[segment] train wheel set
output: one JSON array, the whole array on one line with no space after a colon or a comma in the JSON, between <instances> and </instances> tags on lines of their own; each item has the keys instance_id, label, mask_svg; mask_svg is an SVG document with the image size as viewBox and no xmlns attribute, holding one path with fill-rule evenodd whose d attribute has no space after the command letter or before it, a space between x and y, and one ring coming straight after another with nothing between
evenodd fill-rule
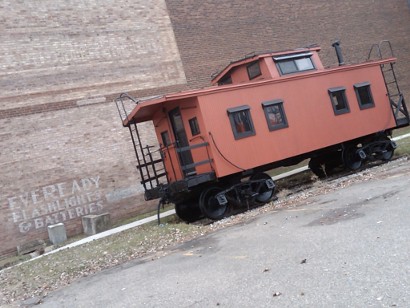
<instances>
[{"instance_id":1,"label":"train wheel set","mask_svg":"<svg viewBox=\"0 0 410 308\"><path fill-rule=\"evenodd\" d=\"M309 163L309 167L314 174L321 178L325 178L333 174L335 169L345 169L354 171L360 169L366 162L378 160L384 161L388 161L392 159L395 150L397 146L395 142L390 139L387 133L382 132L363 139L352 141L348 143L341 144L338 151L336 151L312 158Z\"/></svg>"},{"instance_id":2,"label":"train wheel set","mask_svg":"<svg viewBox=\"0 0 410 308\"><path fill-rule=\"evenodd\" d=\"M214 184L203 189L196 199L175 204L176 213L178 217L187 222L193 222L205 217L211 220L219 220L230 215L233 209L241 209L245 210L268 203L275 198L275 185L271 177L266 173L256 173L246 180L232 186L226 186ZM385 133L381 133L368 138L361 143L353 142L346 144L342 144L339 151L329 153L318 158L312 158L309 164L311 171L321 179L335 174L339 171L346 170L356 171L365 166L366 162L372 162L378 160L386 162L392 159L396 145Z\"/></svg>"},{"instance_id":3,"label":"train wheel set","mask_svg":"<svg viewBox=\"0 0 410 308\"><path fill-rule=\"evenodd\" d=\"M197 194L193 193L194 197L188 200L180 201L175 201L175 206L176 214L183 220L187 222L193 222L204 217L213 220L219 220L230 215L233 209L241 208L246 209L270 202L275 196L275 185L271 177L265 173L257 173L233 185L224 185L220 183L215 183L206 186Z\"/></svg>"}]
</instances>

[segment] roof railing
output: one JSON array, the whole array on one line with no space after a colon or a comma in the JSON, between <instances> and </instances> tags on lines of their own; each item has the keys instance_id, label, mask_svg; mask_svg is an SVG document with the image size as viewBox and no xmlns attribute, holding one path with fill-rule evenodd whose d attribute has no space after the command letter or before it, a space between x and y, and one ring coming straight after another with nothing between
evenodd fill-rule
<instances>
[{"instance_id":1,"label":"roof railing","mask_svg":"<svg viewBox=\"0 0 410 308\"><path fill-rule=\"evenodd\" d=\"M376 52L376 54L378 57L378 59L383 59L383 54L382 52L384 44L385 46L386 44L391 57L395 57L391 43L389 40L382 40L377 44L373 44L368 54L367 61L370 61L373 53Z\"/></svg>"}]
</instances>

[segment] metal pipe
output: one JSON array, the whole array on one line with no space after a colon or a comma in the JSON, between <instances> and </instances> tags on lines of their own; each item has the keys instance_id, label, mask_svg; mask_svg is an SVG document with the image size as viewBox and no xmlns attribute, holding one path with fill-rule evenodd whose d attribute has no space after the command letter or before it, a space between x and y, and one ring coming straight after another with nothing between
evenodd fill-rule
<instances>
[{"instance_id":1,"label":"metal pipe","mask_svg":"<svg viewBox=\"0 0 410 308\"><path fill-rule=\"evenodd\" d=\"M335 41L332 45L335 49L338 60L339 66L341 66L345 64L344 61L340 45L340 41Z\"/></svg>"}]
</instances>

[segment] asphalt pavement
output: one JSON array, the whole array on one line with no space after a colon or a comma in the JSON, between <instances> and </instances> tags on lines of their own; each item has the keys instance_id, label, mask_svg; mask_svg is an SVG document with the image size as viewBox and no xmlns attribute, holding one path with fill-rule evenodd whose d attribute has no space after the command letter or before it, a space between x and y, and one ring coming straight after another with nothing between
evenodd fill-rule
<instances>
[{"instance_id":1,"label":"asphalt pavement","mask_svg":"<svg viewBox=\"0 0 410 308\"><path fill-rule=\"evenodd\" d=\"M261 215L244 223L227 228L176 247L167 256L158 259L149 257L128 263L79 280L70 286L52 293L44 299L41 307L291 307L410 307L410 301L410 203L410 162L404 162L393 168L379 172L375 178L333 191L307 198L302 205L293 208L283 209Z\"/></svg>"}]
</instances>

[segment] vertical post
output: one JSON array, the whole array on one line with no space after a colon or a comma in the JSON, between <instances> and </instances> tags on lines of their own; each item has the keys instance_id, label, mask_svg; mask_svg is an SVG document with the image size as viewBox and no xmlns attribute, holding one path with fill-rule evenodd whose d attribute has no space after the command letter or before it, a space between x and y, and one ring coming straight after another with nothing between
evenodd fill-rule
<instances>
[{"instance_id":1,"label":"vertical post","mask_svg":"<svg viewBox=\"0 0 410 308\"><path fill-rule=\"evenodd\" d=\"M135 130L134 130L137 137L138 143L138 145L140 149L142 157L142 160L145 166L147 166L147 162L144 154L144 150L142 146L140 136L137 127L136 123L133 123ZM142 171L142 168L138 168L140 169L141 177L141 179L144 180L144 175ZM135 142L134 143L136 153L138 152L137 149ZM141 165L140 162L139 158L138 161L139 166ZM149 178L149 173L147 169L147 175ZM146 191L146 187L144 182L144 188ZM137 156L138 158L138 153Z\"/></svg>"},{"instance_id":2,"label":"vertical post","mask_svg":"<svg viewBox=\"0 0 410 308\"><path fill-rule=\"evenodd\" d=\"M152 169L154 174L154 176L156 183L157 187L159 184L159 182L156 170L155 163L153 159L152 152L151 154L150 148L147 144L146 148L147 150L147 154L149 158L150 164L152 165ZM151 175L150 178L150 183L152 189L153 187L151 180ZM148 166L147 167L148 169Z\"/></svg>"},{"instance_id":3,"label":"vertical post","mask_svg":"<svg viewBox=\"0 0 410 308\"><path fill-rule=\"evenodd\" d=\"M136 131L137 129L135 122L134 124L131 124L127 127L129 128L132 141L137 160L139 173L140 173L141 180L145 191L146 189L146 185L145 185L143 172L140 166L141 166L140 160L137 148L137 145L134 137L132 125L136 126L134 128ZM143 153L142 154L143 156Z\"/></svg>"},{"instance_id":4,"label":"vertical post","mask_svg":"<svg viewBox=\"0 0 410 308\"><path fill-rule=\"evenodd\" d=\"M335 49L338 60L339 66L341 66L345 64L344 61L340 45L340 41L335 41L332 45Z\"/></svg>"}]
</instances>

